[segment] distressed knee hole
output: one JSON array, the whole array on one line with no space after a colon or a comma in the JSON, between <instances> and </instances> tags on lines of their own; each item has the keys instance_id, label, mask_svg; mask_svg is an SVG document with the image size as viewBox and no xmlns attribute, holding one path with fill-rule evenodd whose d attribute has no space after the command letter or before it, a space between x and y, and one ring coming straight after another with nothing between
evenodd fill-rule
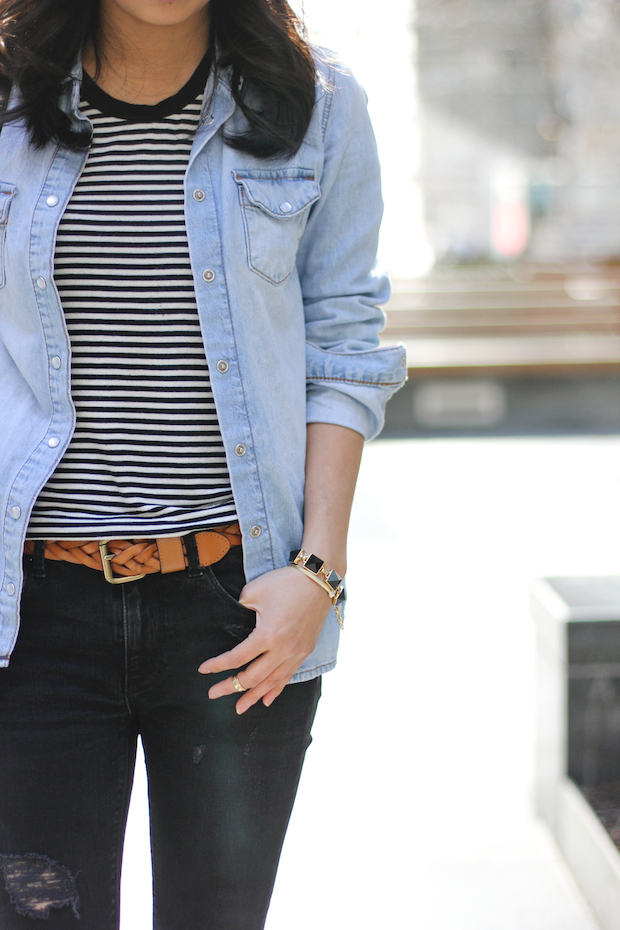
<instances>
[{"instance_id":1,"label":"distressed knee hole","mask_svg":"<svg viewBox=\"0 0 620 930\"><path fill-rule=\"evenodd\" d=\"M45 856L28 853L21 855L8 855L0 854L0 868L3 874L6 891L19 914L33 918L48 919L52 908L71 907L76 919L80 919L79 910L79 898L76 888L74 876L67 868Z\"/></svg>"},{"instance_id":2,"label":"distressed knee hole","mask_svg":"<svg viewBox=\"0 0 620 930\"><path fill-rule=\"evenodd\" d=\"M204 755L206 747L203 743L194 747L193 751L193 755L192 759L194 764L198 764L202 759Z\"/></svg>"},{"instance_id":3,"label":"distressed knee hole","mask_svg":"<svg viewBox=\"0 0 620 930\"><path fill-rule=\"evenodd\" d=\"M243 751L243 756L247 758L251 750L252 744L258 733L259 727L255 727L251 732L248 739Z\"/></svg>"}]
</instances>

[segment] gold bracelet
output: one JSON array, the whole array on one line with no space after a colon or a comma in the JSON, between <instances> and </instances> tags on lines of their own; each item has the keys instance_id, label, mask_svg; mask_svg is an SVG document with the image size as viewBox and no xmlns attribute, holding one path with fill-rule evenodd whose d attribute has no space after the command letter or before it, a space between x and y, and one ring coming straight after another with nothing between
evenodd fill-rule
<instances>
[{"instance_id":1,"label":"gold bracelet","mask_svg":"<svg viewBox=\"0 0 620 930\"><path fill-rule=\"evenodd\" d=\"M322 587L329 596L332 602L338 623L341 629L345 629L341 606L344 602L346 597L343 579L333 570L327 569L324 562L320 558L313 554L306 555L304 549L290 552L290 560L291 564Z\"/></svg>"}]
</instances>

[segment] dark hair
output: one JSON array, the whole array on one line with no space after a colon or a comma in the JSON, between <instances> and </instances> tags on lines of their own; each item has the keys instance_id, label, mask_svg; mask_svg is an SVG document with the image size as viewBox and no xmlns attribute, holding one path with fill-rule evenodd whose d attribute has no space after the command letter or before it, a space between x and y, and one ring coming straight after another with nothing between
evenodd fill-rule
<instances>
[{"instance_id":1,"label":"dark hair","mask_svg":"<svg viewBox=\"0 0 620 930\"><path fill-rule=\"evenodd\" d=\"M227 143L233 147L263 158L286 154L292 155L299 149L309 125L315 98L316 66L301 23L286 0L210 0L210 37L219 54L214 66L216 73L230 67L232 95L250 125L247 131L226 137ZM91 39L97 49L99 0L0 0L0 75L5 93L9 81L19 85L22 99L21 106L0 114L0 125L14 119L25 118L33 145L40 148L53 138L73 149L83 148L90 140L72 128L70 117L60 109L58 102L62 86L86 40Z\"/></svg>"}]
</instances>

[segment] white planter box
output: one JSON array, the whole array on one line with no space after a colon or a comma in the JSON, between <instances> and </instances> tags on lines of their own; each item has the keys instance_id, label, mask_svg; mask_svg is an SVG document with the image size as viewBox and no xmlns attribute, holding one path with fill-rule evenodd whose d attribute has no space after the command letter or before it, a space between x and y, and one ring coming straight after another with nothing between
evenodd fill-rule
<instances>
[{"instance_id":1,"label":"white planter box","mask_svg":"<svg viewBox=\"0 0 620 930\"><path fill-rule=\"evenodd\" d=\"M531 611L536 623L537 643L536 802L538 812L549 825L603 930L620 930L620 853L579 788L620 781L620 576L582 578L549 578L536 581L531 589Z\"/></svg>"}]
</instances>

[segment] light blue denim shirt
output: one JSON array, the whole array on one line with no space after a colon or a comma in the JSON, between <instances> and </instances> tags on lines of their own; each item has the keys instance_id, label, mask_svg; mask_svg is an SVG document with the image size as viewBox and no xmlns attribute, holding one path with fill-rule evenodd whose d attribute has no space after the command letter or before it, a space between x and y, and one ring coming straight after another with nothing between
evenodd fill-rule
<instances>
[{"instance_id":1,"label":"light blue denim shirt","mask_svg":"<svg viewBox=\"0 0 620 930\"><path fill-rule=\"evenodd\" d=\"M299 152L292 159L261 160L225 145L222 135L247 127L232 98L225 74L207 84L203 111L187 168L185 194L186 219L200 323L242 532L247 579L287 564L290 550L299 547L302 535L306 422L324 422L346 426L371 439L381 429L385 402L407 375L402 347L378 349L378 333L385 320L377 305L389 297L388 280L375 266L378 230L382 212L378 158L363 91L345 68L334 68L318 57L321 75L311 124ZM24 539L34 501L62 458L75 428L75 411L71 396L71 346L53 276L55 239L58 224L88 155L51 142L39 151L31 147L22 121L7 124L0 136L0 666L7 666L18 633ZM303 681L329 670L335 665L339 628L332 609L315 650L292 680ZM85 119L79 112L81 66L77 65L66 83L61 105L77 125ZM241 457L234 452L241 444L248 451Z\"/></svg>"}]
</instances>

